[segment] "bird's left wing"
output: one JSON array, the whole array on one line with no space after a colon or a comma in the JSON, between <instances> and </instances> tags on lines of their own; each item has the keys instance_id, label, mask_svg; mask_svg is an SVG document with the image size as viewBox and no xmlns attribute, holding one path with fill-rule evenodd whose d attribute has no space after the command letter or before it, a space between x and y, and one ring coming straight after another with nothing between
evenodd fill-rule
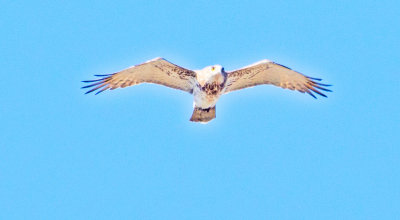
<instances>
[{"instance_id":1,"label":"bird's left wing","mask_svg":"<svg viewBox=\"0 0 400 220\"><path fill-rule=\"evenodd\" d=\"M157 58L147 62L137 65L113 74L103 75L94 75L102 78L101 79L82 81L90 84L81 88L91 88L85 94L97 91L96 94L109 89L112 90L118 88L122 88L135 85L142 83L153 83L158 84L192 93L193 87L195 84L196 74L195 72L173 64L162 58Z\"/></svg>"},{"instance_id":2,"label":"bird's left wing","mask_svg":"<svg viewBox=\"0 0 400 220\"><path fill-rule=\"evenodd\" d=\"M323 87L329 86L331 85L323 84L316 81L321 81L321 79L314 78L306 76L291 69L282 65L272 62L268 60L263 60L256 63L238 70L233 71L228 73L227 78L227 83L225 93L245 88L263 84L271 84L282 88L299 91L303 93L307 93L316 98L313 92L322 96L327 97L320 90L328 92L332 91Z\"/></svg>"}]
</instances>

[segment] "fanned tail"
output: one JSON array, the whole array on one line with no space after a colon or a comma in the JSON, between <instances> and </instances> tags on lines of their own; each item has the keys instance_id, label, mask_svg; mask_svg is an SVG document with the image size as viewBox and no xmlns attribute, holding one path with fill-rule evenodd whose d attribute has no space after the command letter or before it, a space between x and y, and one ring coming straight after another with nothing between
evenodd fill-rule
<instances>
[{"instance_id":1,"label":"fanned tail","mask_svg":"<svg viewBox=\"0 0 400 220\"><path fill-rule=\"evenodd\" d=\"M215 118L216 118L216 106L205 109L199 108L200 107L195 107L192 115L189 121L196 122L206 123Z\"/></svg>"}]
</instances>

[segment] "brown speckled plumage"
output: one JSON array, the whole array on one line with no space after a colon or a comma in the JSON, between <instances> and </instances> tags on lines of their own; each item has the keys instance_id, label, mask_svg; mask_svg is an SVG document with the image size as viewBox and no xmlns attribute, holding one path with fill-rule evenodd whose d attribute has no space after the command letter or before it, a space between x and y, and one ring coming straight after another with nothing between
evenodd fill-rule
<instances>
[{"instance_id":1,"label":"brown speckled plumage","mask_svg":"<svg viewBox=\"0 0 400 220\"><path fill-rule=\"evenodd\" d=\"M223 67L219 65L209 66L201 70L189 70L169 62L162 58L157 58L150 61L134 66L113 74L101 75L94 75L101 78L82 82L91 83L81 88L90 89L86 93L96 92L97 94L109 89L123 88L143 83L154 83L181 90L193 94L194 98L194 110L190 121L199 122L208 122L216 117L215 110L215 106L220 96L230 92L258 85L267 84L278 86L285 89L296 90L302 93L307 93L316 99L316 94L326 97L323 92L332 92L326 88L330 85L320 83L321 79L306 76L287 67L267 60L263 60L249 66L230 72L225 72Z\"/></svg>"},{"instance_id":2,"label":"brown speckled plumage","mask_svg":"<svg viewBox=\"0 0 400 220\"><path fill-rule=\"evenodd\" d=\"M92 83L92 84L81 88L95 87L87 92L85 93L90 93L97 90L97 94L108 89L124 88L142 83L152 83L164 85L173 88L182 90L191 93L193 89L192 81L193 83L196 75L194 71L186 69L171 63L161 58L159 58L121 71L117 73L106 75L96 75L104 78L88 81L82 81Z\"/></svg>"},{"instance_id":3,"label":"brown speckled plumage","mask_svg":"<svg viewBox=\"0 0 400 220\"><path fill-rule=\"evenodd\" d=\"M216 118L216 106L205 109L195 107L191 117L190 120L190 121L197 122L201 122L205 123L208 122L213 119Z\"/></svg>"},{"instance_id":4,"label":"brown speckled plumage","mask_svg":"<svg viewBox=\"0 0 400 220\"><path fill-rule=\"evenodd\" d=\"M315 81L321 81L321 79L314 78L306 76L291 69L285 66L272 62L265 61L245 68L230 72L228 72L227 84L226 88L225 93L241 89L258 85L267 84L271 84L285 89L296 90L303 93L307 93L316 99L316 97L313 92L324 97L327 97L320 90L328 92L332 91L323 87L330 86L330 85L320 83Z\"/></svg>"}]
</instances>

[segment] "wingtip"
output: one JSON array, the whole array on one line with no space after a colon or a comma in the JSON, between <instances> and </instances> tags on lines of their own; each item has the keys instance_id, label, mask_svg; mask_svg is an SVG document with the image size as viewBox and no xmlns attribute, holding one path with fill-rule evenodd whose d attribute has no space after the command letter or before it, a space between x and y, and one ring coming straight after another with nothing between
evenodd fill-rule
<instances>
[{"instance_id":1,"label":"wingtip","mask_svg":"<svg viewBox=\"0 0 400 220\"><path fill-rule=\"evenodd\" d=\"M100 77L105 77L113 75L114 73L110 74L97 74L93 76Z\"/></svg>"},{"instance_id":2,"label":"wingtip","mask_svg":"<svg viewBox=\"0 0 400 220\"><path fill-rule=\"evenodd\" d=\"M313 82L321 86L325 86L327 87L334 86L331 84L324 84L317 82Z\"/></svg>"},{"instance_id":3,"label":"wingtip","mask_svg":"<svg viewBox=\"0 0 400 220\"><path fill-rule=\"evenodd\" d=\"M317 97L309 91L306 92L315 99L317 99Z\"/></svg>"},{"instance_id":4,"label":"wingtip","mask_svg":"<svg viewBox=\"0 0 400 220\"><path fill-rule=\"evenodd\" d=\"M80 81L84 83L88 83L97 82L105 79L108 77L106 77L102 78L93 80L88 80Z\"/></svg>"},{"instance_id":5,"label":"wingtip","mask_svg":"<svg viewBox=\"0 0 400 220\"><path fill-rule=\"evenodd\" d=\"M323 79L317 78L306 76L308 79L320 81Z\"/></svg>"},{"instance_id":6,"label":"wingtip","mask_svg":"<svg viewBox=\"0 0 400 220\"><path fill-rule=\"evenodd\" d=\"M327 89L318 85L319 84L314 84L313 87L314 87L327 92L332 92L332 90Z\"/></svg>"}]
</instances>

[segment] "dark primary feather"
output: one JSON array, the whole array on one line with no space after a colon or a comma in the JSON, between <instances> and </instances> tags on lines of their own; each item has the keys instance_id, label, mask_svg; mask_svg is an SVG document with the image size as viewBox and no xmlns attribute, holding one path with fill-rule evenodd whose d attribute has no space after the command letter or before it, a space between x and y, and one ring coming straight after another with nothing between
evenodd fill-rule
<instances>
[{"instance_id":1,"label":"dark primary feather","mask_svg":"<svg viewBox=\"0 0 400 220\"><path fill-rule=\"evenodd\" d=\"M108 89L109 89L108 82L109 81L110 81L113 74L107 74L105 75L96 75L94 76L103 77L105 78L103 78L94 80L89 80L83 81L81 82L88 83L93 83L86 86L81 87L81 89L84 89L93 87L97 85L100 85L86 92L85 94L88 94L94 91L103 87L104 88L95 93L95 95L96 95ZM109 76L107 77L106 77L103 76ZM107 86L105 87L103 86Z\"/></svg>"},{"instance_id":2,"label":"dark primary feather","mask_svg":"<svg viewBox=\"0 0 400 220\"><path fill-rule=\"evenodd\" d=\"M323 86L327 87L332 85L324 84L313 81L314 80L322 81L322 79L321 79L305 76L309 79L308 84L310 86L307 86L308 90L306 92L316 99L317 98L311 91L315 92L315 93L324 97L328 97L325 94L320 91L318 91L320 90L324 91L328 92L332 92L332 91L328 89L323 87Z\"/></svg>"}]
</instances>

